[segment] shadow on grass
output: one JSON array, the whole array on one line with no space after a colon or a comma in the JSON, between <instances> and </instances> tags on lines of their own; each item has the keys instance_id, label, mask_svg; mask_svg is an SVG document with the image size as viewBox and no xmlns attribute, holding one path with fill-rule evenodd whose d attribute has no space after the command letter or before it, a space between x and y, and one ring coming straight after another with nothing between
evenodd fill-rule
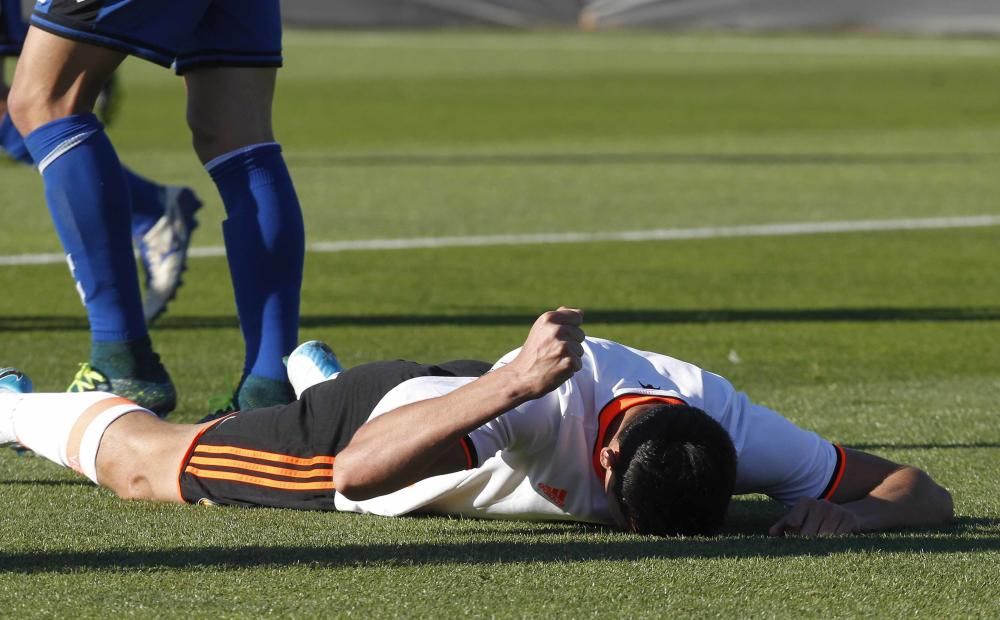
<instances>
[{"instance_id":1,"label":"shadow on grass","mask_svg":"<svg viewBox=\"0 0 1000 620\"><path fill-rule=\"evenodd\" d=\"M795 322L968 322L1000 320L1000 308L989 307L969 308L947 307L915 308L878 307L874 308L764 309L692 309L688 310L636 309L599 309L587 311L587 324L605 323L612 324L711 324L716 323ZM409 314L366 315L306 315L301 318L301 326L305 328L328 327L463 326L530 326L538 316L533 313L511 312L501 313L431 315ZM85 331L89 330L85 315L67 315L38 316L15 315L0 317L0 332L63 331ZM156 323L157 330L235 329L239 326L235 316L171 316Z\"/></svg>"},{"instance_id":2,"label":"shadow on grass","mask_svg":"<svg viewBox=\"0 0 1000 620\"><path fill-rule=\"evenodd\" d=\"M859 166L880 165L953 164L987 163L1000 159L1000 154L936 153L894 153L874 154L852 153L838 154L826 153L722 153L630 152L554 153L517 153L483 154L471 153L439 154L416 153L410 154L343 154L289 155L289 164L302 167L316 166L329 167L406 167L413 166L436 167L536 166L591 165L707 165L731 166L738 165L796 166L807 165L854 165Z\"/></svg>"},{"instance_id":3,"label":"shadow on grass","mask_svg":"<svg viewBox=\"0 0 1000 620\"><path fill-rule=\"evenodd\" d=\"M293 545L232 547L212 546L141 550L117 549L94 552L60 551L0 553L0 573L32 574L61 573L83 570L132 571L156 569L216 569L301 566L324 568L379 566L401 567L427 565L491 565L499 563L552 563L606 561L632 561L649 559L821 557L845 553L959 553L1000 551L1000 519L987 517L960 517L949 528L821 539L769 538L762 534L785 510L775 502L764 499L744 498L733 501L728 528L717 538L668 539L639 537L592 524L465 521L457 528L453 521L441 527L449 539L468 539L463 542L409 542L391 539L381 543L322 546Z\"/></svg>"},{"instance_id":4,"label":"shadow on grass","mask_svg":"<svg viewBox=\"0 0 1000 620\"><path fill-rule=\"evenodd\" d=\"M861 450L908 450L953 449L989 449L1000 448L1000 442L941 442L937 443L861 443L846 445L845 447Z\"/></svg>"},{"instance_id":5,"label":"shadow on grass","mask_svg":"<svg viewBox=\"0 0 1000 620\"><path fill-rule=\"evenodd\" d=\"M552 563L686 558L821 557L844 553L937 553L992 552L1000 550L1000 536L991 535L954 537L914 534L895 536L860 536L818 540L721 537L714 539L639 539L623 535L621 541L595 540L578 540L551 542L527 539L515 542L420 543L348 544L332 547L296 546L249 546L240 548L213 546L149 550L59 551L0 553L0 572L27 574L72 572L82 570L106 570L116 572L135 570L209 568L217 569L298 566L328 568L369 566L467 565L507 563Z\"/></svg>"},{"instance_id":6,"label":"shadow on grass","mask_svg":"<svg viewBox=\"0 0 1000 620\"><path fill-rule=\"evenodd\" d=\"M14 480L0 480L0 486L47 486L51 487L70 486L85 486L92 487L95 485L87 479L82 479L64 480L53 480L49 479L39 480L26 479Z\"/></svg>"}]
</instances>

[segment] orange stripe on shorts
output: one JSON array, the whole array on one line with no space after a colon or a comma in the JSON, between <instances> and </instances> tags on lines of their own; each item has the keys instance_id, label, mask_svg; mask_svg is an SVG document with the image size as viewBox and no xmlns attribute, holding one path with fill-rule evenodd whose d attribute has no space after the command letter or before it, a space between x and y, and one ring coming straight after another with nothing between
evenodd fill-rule
<instances>
[{"instance_id":1,"label":"orange stripe on shorts","mask_svg":"<svg viewBox=\"0 0 1000 620\"><path fill-rule=\"evenodd\" d=\"M312 478L322 476L331 476L332 466L323 462L312 469L306 470L283 468L240 460L221 458L203 457L196 454L188 462L193 465L198 465L220 467L226 467L281 476L297 478Z\"/></svg>"},{"instance_id":2,"label":"orange stripe on shorts","mask_svg":"<svg viewBox=\"0 0 1000 620\"><path fill-rule=\"evenodd\" d=\"M302 466L310 466L318 464L334 464L334 456L317 456L310 458L303 458L282 454L227 446L211 445L196 445L193 454L215 454L260 459L286 464Z\"/></svg>"},{"instance_id":3,"label":"orange stripe on shorts","mask_svg":"<svg viewBox=\"0 0 1000 620\"><path fill-rule=\"evenodd\" d=\"M245 474L201 469L190 465L185 468L185 472L200 478L230 481L257 486L294 491L323 490L335 490L332 476L322 481L307 482L283 481Z\"/></svg>"}]
</instances>

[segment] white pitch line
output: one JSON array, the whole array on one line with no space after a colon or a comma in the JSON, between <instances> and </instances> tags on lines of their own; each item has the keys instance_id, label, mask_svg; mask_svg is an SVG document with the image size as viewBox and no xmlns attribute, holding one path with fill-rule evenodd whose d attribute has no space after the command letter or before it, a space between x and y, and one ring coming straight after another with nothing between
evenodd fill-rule
<instances>
[{"instance_id":1,"label":"white pitch line","mask_svg":"<svg viewBox=\"0 0 1000 620\"><path fill-rule=\"evenodd\" d=\"M745 237L786 236L861 232L928 230L989 227L1000 226L1000 215L982 215L931 218L776 223L772 224L608 232L577 232L463 236L316 242L307 245L307 251L317 253L330 253L354 251L374 251L440 248L613 242L667 241ZM66 262L62 254L20 254L0 257L0 266L46 265ZM216 246L191 248L190 257L225 257L225 248Z\"/></svg>"}]
</instances>

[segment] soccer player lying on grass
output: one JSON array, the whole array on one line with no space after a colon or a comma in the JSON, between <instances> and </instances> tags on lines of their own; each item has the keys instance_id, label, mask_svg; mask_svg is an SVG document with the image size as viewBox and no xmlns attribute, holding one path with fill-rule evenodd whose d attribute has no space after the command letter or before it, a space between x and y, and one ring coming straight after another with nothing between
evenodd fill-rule
<instances>
[{"instance_id":1,"label":"soccer player lying on grass","mask_svg":"<svg viewBox=\"0 0 1000 620\"><path fill-rule=\"evenodd\" d=\"M307 343L288 360L292 382L299 385L312 374L320 380L289 405L246 411L196 425L166 423L127 400L110 394L17 394L21 374L7 371L8 393L0 393L0 442L18 441L43 456L74 469L125 498L194 503L338 510L393 515L420 512L494 518L579 521L615 525L633 532L664 535L716 533L721 528L732 493L766 492L792 509L770 528L770 535L822 535L913 526L940 526L952 519L951 495L922 471L829 443L737 392L724 378L678 360L583 335L581 311L564 308L540 316L523 345L490 367L485 362L461 361L432 366L400 361L366 364L341 373L328 349Z\"/></svg>"}]
</instances>

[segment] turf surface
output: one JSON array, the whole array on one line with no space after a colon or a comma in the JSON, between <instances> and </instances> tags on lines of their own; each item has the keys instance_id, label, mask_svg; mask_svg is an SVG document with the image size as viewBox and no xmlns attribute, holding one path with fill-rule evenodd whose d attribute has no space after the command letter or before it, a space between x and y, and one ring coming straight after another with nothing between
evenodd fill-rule
<instances>
[{"instance_id":1,"label":"turf surface","mask_svg":"<svg viewBox=\"0 0 1000 620\"><path fill-rule=\"evenodd\" d=\"M757 496L736 501L727 534L718 539L654 540L585 526L431 518L397 519L261 510L202 509L124 502L39 459L0 453L0 607L6 615L139 615L580 616L612 613L625 616L995 616L1000 572L1000 439L995 412L1000 393L998 228L619 244L608 243L309 254L301 337L328 340L348 365L388 357L494 359L518 343L536 313L562 303L586 308L590 333L673 354L725 375L756 399L835 440L925 468L954 493L958 520L953 528L812 541L767 539L760 535L782 508ZM275 120L303 201L311 241L537 232L592 231L817 221L999 214L1000 42L865 38L668 37L655 35L290 33ZM182 393L178 422L201 416L209 396L231 389L242 360L224 258L194 259L181 297L152 334ZM0 363L26 368L41 390L61 390L87 352L87 325L64 265L0 267ZM180 83L158 69L131 61L125 68L126 101L112 135L126 163L160 180L193 184L208 200L195 245L219 246L222 208L187 146ZM0 255L58 251L34 173L0 164Z\"/></svg>"}]
</instances>

